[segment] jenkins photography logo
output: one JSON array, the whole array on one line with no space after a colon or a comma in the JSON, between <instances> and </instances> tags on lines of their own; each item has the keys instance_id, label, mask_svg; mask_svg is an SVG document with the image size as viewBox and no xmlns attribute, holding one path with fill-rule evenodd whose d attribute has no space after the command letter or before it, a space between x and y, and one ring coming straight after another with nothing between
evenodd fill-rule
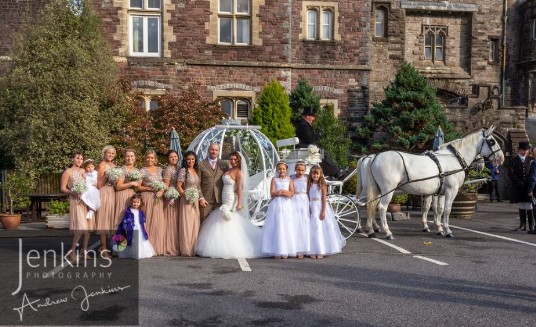
<instances>
[{"instance_id":1,"label":"jenkins photography logo","mask_svg":"<svg viewBox=\"0 0 536 327\"><path fill-rule=\"evenodd\" d=\"M138 325L138 261L101 256L95 249L83 254L78 245L75 253L70 252L70 238L49 238L0 238L0 258L2 266L0 273L2 281L0 288L0 303L5 311L0 317L0 323L6 325ZM122 240L113 240L114 251L122 251ZM93 245L98 248L98 243Z\"/></svg>"}]
</instances>

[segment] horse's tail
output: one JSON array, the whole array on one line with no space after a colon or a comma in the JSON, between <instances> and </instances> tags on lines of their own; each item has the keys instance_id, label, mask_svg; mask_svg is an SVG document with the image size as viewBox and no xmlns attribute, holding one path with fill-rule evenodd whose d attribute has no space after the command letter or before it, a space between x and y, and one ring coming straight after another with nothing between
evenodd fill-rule
<instances>
[{"instance_id":1,"label":"horse's tail","mask_svg":"<svg viewBox=\"0 0 536 327\"><path fill-rule=\"evenodd\" d=\"M368 201L367 208L368 219L374 221L376 208L378 204L381 191L379 187L374 178L372 171L372 167L374 160L372 159L367 166L367 197Z\"/></svg>"}]
</instances>

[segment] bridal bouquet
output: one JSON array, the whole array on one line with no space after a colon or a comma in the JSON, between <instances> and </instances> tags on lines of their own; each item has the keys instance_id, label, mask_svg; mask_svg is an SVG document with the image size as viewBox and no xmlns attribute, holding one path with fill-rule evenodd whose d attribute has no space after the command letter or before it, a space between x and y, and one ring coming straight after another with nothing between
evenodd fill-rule
<instances>
[{"instance_id":1,"label":"bridal bouquet","mask_svg":"<svg viewBox=\"0 0 536 327\"><path fill-rule=\"evenodd\" d=\"M87 191L87 185L85 180L81 178L78 178L73 181L73 184L71 188L71 191L75 194L79 196L83 193ZM80 196L78 199L78 202L80 202Z\"/></svg>"},{"instance_id":2,"label":"bridal bouquet","mask_svg":"<svg viewBox=\"0 0 536 327\"><path fill-rule=\"evenodd\" d=\"M191 188L187 188L185 191L185 198L190 204L194 204L199 198L199 192L197 188L193 187Z\"/></svg>"},{"instance_id":3,"label":"bridal bouquet","mask_svg":"<svg viewBox=\"0 0 536 327\"><path fill-rule=\"evenodd\" d=\"M170 187L165 191L164 196L165 198L169 200L169 205L173 205L174 204L174 200L178 198L180 195L178 191L177 191L175 187Z\"/></svg>"},{"instance_id":4,"label":"bridal bouquet","mask_svg":"<svg viewBox=\"0 0 536 327\"><path fill-rule=\"evenodd\" d=\"M220 206L220 211L222 214L222 218L227 221L230 221L233 217L232 215L233 211L228 205L224 204Z\"/></svg>"},{"instance_id":5,"label":"bridal bouquet","mask_svg":"<svg viewBox=\"0 0 536 327\"><path fill-rule=\"evenodd\" d=\"M115 184L122 176L123 178L123 172L121 168L117 167L111 167L113 168L109 168L105 171L105 175L110 183Z\"/></svg>"}]
</instances>

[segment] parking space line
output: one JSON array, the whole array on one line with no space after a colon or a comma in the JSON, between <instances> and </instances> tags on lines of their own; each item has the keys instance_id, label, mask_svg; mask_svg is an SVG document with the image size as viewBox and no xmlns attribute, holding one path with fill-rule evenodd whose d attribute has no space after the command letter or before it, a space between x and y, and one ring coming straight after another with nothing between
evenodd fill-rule
<instances>
[{"instance_id":1,"label":"parking space line","mask_svg":"<svg viewBox=\"0 0 536 327\"><path fill-rule=\"evenodd\" d=\"M468 231L475 233L484 235L501 239L519 243L536 247L536 243L532 243L515 239L498 235L493 234L479 231L452 225L449 226L451 227L463 230Z\"/></svg>"},{"instance_id":2,"label":"parking space line","mask_svg":"<svg viewBox=\"0 0 536 327\"><path fill-rule=\"evenodd\" d=\"M417 255L416 255L412 257L414 258L421 259L427 261L440 265L448 265L448 263L443 262L429 258L423 256Z\"/></svg>"},{"instance_id":3,"label":"parking space line","mask_svg":"<svg viewBox=\"0 0 536 327\"><path fill-rule=\"evenodd\" d=\"M238 259L237 259L240 266L243 272L244 271L251 271L251 269L248 262L247 263L246 259L240 258Z\"/></svg>"},{"instance_id":4,"label":"parking space line","mask_svg":"<svg viewBox=\"0 0 536 327\"><path fill-rule=\"evenodd\" d=\"M392 244L384 240L376 238L372 238L372 240L379 242L388 246L395 249L404 254L410 254L412 253L402 248Z\"/></svg>"}]
</instances>

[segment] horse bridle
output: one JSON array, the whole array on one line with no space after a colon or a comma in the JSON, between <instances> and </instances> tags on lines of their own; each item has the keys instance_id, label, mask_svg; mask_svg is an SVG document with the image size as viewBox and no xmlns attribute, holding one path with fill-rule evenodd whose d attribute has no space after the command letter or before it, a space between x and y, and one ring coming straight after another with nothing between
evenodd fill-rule
<instances>
[{"instance_id":1,"label":"horse bridle","mask_svg":"<svg viewBox=\"0 0 536 327\"><path fill-rule=\"evenodd\" d=\"M495 160L495 153L501 151L500 147L496 150L493 149L493 145L494 147L497 143L495 139L489 139L490 136L486 136L485 133L485 131L483 131L482 134L484 138L484 143L483 141L479 150L479 154L487 161L491 161L491 157L492 155ZM482 155L482 151L484 144L485 142L486 143L491 153L489 156L484 156Z\"/></svg>"}]
</instances>

